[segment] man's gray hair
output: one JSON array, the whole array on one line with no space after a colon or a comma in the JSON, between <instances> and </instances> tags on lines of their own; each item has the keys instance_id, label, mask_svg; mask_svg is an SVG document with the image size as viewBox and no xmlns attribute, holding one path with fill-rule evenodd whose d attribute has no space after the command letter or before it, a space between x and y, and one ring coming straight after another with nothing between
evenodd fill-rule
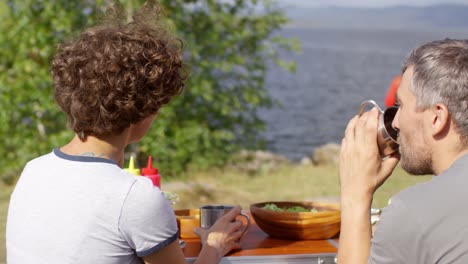
<instances>
[{"instance_id":1,"label":"man's gray hair","mask_svg":"<svg viewBox=\"0 0 468 264\"><path fill-rule=\"evenodd\" d=\"M411 91L415 94L417 106L423 109L429 108L438 103L446 105L453 121L456 125L456 131L460 134L464 147L468 146L468 40L462 40L446 39L426 43L418 47L411 52L403 66L403 72L408 68L412 67L413 71L412 81L410 87Z\"/></svg>"}]
</instances>

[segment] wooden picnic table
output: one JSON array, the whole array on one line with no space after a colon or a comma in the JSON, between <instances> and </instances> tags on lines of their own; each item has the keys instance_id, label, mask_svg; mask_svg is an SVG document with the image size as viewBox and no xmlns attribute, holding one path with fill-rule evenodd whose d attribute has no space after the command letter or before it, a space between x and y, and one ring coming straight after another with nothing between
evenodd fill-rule
<instances>
[{"instance_id":1,"label":"wooden picnic table","mask_svg":"<svg viewBox=\"0 0 468 264\"><path fill-rule=\"evenodd\" d=\"M338 238L319 240L286 240L274 238L263 232L257 225L251 216L252 222L247 232L241 240L241 249L230 253L222 259L221 263L242 263L246 264L251 263L288 264L294 263L301 264L319 263L326 264L336 263L335 260L338 247ZM184 253L186 257L187 263L193 263L201 248L201 244L199 239L183 239L185 243Z\"/></svg>"}]
</instances>

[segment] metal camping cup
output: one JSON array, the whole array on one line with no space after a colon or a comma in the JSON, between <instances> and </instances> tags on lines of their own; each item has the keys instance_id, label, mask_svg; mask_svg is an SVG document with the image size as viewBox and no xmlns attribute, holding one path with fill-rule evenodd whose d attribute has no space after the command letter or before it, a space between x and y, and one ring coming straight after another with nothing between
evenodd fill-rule
<instances>
[{"instance_id":1,"label":"metal camping cup","mask_svg":"<svg viewBox=\"0 0 468 264\"><path fill-rule=\"evenodd\" d=\"M393 153L398 150L399 146L397 140L398 132L392 127L392 123L395 116L398 110L398 107L389 107L384 111L379 107L375 101L371 100L367 100L362 103L359 109L359 116L361 116L364 110L367 105L372 105L376 107L380 112L379 118L378 133L377 138L378 146L381 157L385 157Z\"/></svg>"},{"instance_id":2,"label":"metal camping cup","mask_svg":"<svg viewBox=\"0 0 468 264\"><path fill-rule=\"evenodd\" d=\"M200 225L201 227L206 229L211 227L219 218L234 208L234 206L228 205L206 205L200 207ZM247 220L246 223L247 223L244 230L242 234L242 236L246 233L250 225L250 218L247 214L243 213L239 214L241 215L238 215L243 217Z\"/></svg>"}]
</instances>

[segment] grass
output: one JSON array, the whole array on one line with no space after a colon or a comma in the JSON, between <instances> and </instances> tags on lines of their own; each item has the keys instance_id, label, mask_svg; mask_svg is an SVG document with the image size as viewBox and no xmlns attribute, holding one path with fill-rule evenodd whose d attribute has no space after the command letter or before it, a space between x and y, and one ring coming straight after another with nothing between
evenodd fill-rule
<instances>
[{"instance_id":1,"label":"grass","mask_svg":"<svg viewBox=\"0 0 468 264\"><path fill-rule=\"evenodd\" d=\"M8 206L9 198L13 188L12 186L3 186L0 182L0 238L1 236L0 243L0 263L2 264L6 263L6 256L5 235L5 229L6 221Z\"/></svg>"},{"instance_id":2,"label":"grass","mask_svg":"<svg viewBox=\"0 0 468 264\"><path fill-rule=\"evenodd\" d=\"M285 200L290 201L317 200L335 202L339 202L339 184L338 169L334 167L292 166L286 166L269 173L263 173L253 176L229 170L215 170L196 173L184 179L185 185L173 187L170 182L165 189L164 181L162 189L177 193L180 197L180 201L173 207L177 209L196 208L204 204L214 203L219 204L240 204L245 210L252 203L277 200L275 201ZM398 166L393 174L381 188L375 193L373 206L379 208L384 207L392 196L401 190L422 181L427 181L429 177L418 177L410 176Z\"/></svg>"},{"instance_id":3,"label":"grass","mask_svg":"<svg viewBox=\"0 0 468 264\"><path fill-rule=\"evenodd\" d=\"M287 166L278 168L273 171L260 173L256 175L252 175L232 170L212 170L194 173L183 178L171 181L163 181L162 190L171 191L179 195L180 201L173 206L177 209L196 208L204 204L238 204L248 210L249 204L266 201L281 200L293 201L314 200L339 202L339 188L338 169L334 167L317 167L309 166ZM410 176L397 166L393 174L381 188L375 193L373 206L380 208L385 206L389 198L404 188L429 179L429 177L418 177ZM6 256L5 249L5 226L9 197L14 187L0 185L0 234L2 238L0 242L0 264L5 263Z\"/></svg>"}]
</instances>

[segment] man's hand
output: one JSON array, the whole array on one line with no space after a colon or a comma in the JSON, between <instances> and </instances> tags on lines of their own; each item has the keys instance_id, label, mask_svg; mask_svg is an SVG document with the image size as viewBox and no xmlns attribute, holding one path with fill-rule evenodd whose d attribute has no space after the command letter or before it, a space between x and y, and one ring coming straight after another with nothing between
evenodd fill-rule
<instances>
[{"instance_id":1,"label":"man's hand","mask_svg":"<svg viewBox=\"0 0 468 264\"><path fill-rule=\"evenodd\" d=\"M357 116L350 121L346 129L345 136L342 140L339 169L342 195L358 198L369 197L371 198L375 191L382 185L392 172L399 160L399 154L395 154L383 160L380 156L377 144L377 132L379 120L379 111L375 108L370 111L366 112L359 117Z\"/></svg>"}]
</instances>

